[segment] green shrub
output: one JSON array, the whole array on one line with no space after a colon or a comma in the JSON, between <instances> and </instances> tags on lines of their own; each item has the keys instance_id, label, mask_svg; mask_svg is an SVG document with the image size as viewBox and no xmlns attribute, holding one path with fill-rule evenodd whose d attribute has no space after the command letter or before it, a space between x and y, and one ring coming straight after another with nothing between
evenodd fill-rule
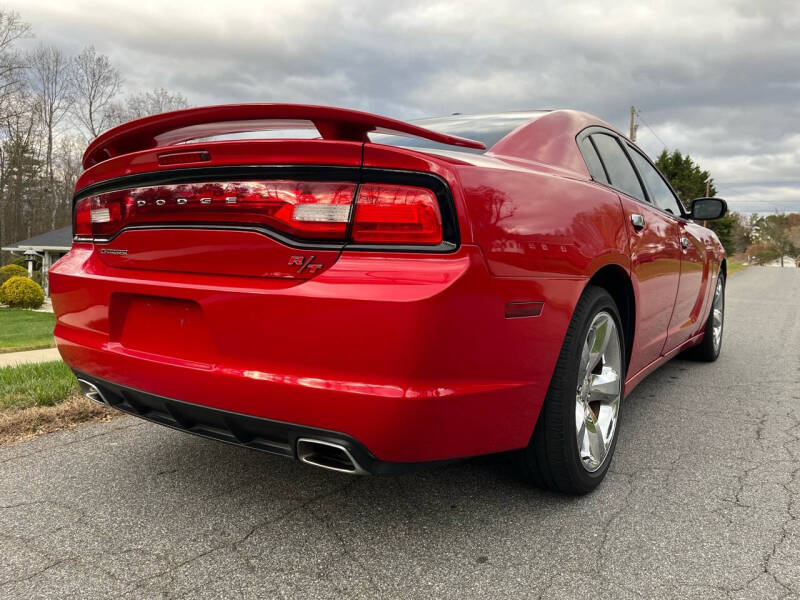
<instances>
[{"instance_id":1,"label":"green shrub","mask_svg":"<svg viewBox=\"0 0 800 600\"><path fill-rule=\"evenodd\" d=\"M0 295L3 301L11 307L20 308L39 308L44 302L44 294L42 288L37 283L26 277L22 276L17 276L9 279L0 287Z\"/></svg>"},{"instance_id":2,"label":"green shrub","mask_svg":"<svg viewBox=\"0 0 800 600\"><path fill-rule=\"evenodd\" d=\"M9 278L20 276L27 276L27 270L21 266L12 263L2 267L0 267L0 286L6 282Z\"/></svg>"}]
</instances>

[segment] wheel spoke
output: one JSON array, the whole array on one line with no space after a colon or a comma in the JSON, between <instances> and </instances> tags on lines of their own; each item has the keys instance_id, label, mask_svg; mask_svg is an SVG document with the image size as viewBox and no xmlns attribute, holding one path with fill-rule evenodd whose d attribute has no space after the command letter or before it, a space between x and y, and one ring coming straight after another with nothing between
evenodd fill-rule
<instances>
[{"instance_id":1,"label":"wheel spoke","mask_svg":"<svg viewBox=\"0 0 800 600\"><path fill-rule=\"evenodd\" d=\"M585 426L585 408L583 403L579 400L577 400L575 408L575 420L576 430L579 433L578 438L579 440L581 436L580 432Z\"/></svg>"},{"instance_id":2,"label":"wheel spoke","mask_svg":"<svg viewBox=\"0 0 800 600\"><path fill-rule=\"evenodd\" d=\"M619 397L620 387L619 374L610 366L604 366L599 374L592 374L590 381L590 400L600 402L606 404L613 401Z\"/></svg>"},{"instance_id":3,"label":"wheel spoke","mask_svg":"<svg viewBox=\"0 0 800 600\"><path fill-rule=\"evenodd\" d=\"M588 435L585 421L582 421L581 426L577 431L579 450L581 456L588 455L590 451L588 441Z\"/></svg>"},{"instance_id":4,"label":"wheel spoke","mask_svg":"<svg viewBox=\"0 0 800 600\"><path fill-rule=\"evenodd\" d=\"M596 426L587 426L587 432L588 444L593 464L592 466L596 468L604 460L606 453L606 441L600 428Z\"/></svg>"},{"instance_id":5,"label":"wheel spoke","mask_svg":"<svg viewBox=\"0 0 800 600\"><path fill-rule=\"evenodd\" d=\"M589 338L584 342L582 350L581 357L579 364L578 381L580 385L587 374L590 370L589 368L590 354L590 347Z\"/></svg>"},{"instance_id":6,"label":"wheel spoke","mask_svg":"<svg viewBox=\"0 0 800 600\"><path fill-rule=\"evenodd\" d=\"M609 441L613 436L613 430L615 425L618 412L619 400L605 405L601 405L598 416L597 423L598 428L604 436L604 440Z\"/></svg>"},{"instance_id":7,"label":"wheel spoke","mask_svg":"<svg viewBox=\"0 0 800 600\"><path fill-rule=\"evenodd\" d=\"M616 336L614 321L605 313L601 313L601 320L594 325L594 336L591 341L590 350L590 355L587 372L593 372L605 353L610 340Z\"/></svg>"},{"instance_id":8,"label":"wheel spoke","mask_svg":"<svg viewBox=\"0 0 800 600\"><path fill-rule=\"evenodd\" d=\"M584 427L580 433L578 439L579 455L582 461L586 465L593 465L594 461L591 451L591 447L588 428Z\"/></svg>"}]
</instances>

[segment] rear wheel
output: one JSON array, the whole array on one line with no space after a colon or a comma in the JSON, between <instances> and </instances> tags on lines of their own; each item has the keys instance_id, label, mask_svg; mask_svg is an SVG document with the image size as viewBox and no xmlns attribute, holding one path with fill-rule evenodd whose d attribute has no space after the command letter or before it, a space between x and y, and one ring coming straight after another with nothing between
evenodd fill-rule
<instances>
[{"instance_id":1,"label":"rear wheel","mask_svg":"<svg viewBox=\"0 0 800 600\"><path fill-rule=\"evenodd\" d=\"M517 454L518 461L525 475L539 486L566 493L580 494L589 492L601 482L607 472L616 444L619 428L620 404L624 386L625 364L625 349L618 310L611 296L602 288L589 286L581 297L569 326L547 395L529 446Z\"/></svg>"},{"instance_id":2,"label":"rear wheel","mask_svg":"<svg viewBox=\"0 0 800 600\"><path fill-rule=\"evenodd\" d=\"M715 289L710 313L706 323L702 342L684 353L686 358L706 362L715 362L720 355L724 327L725 291L725 273L720 272Z\"/></svg>"}]
</instances>

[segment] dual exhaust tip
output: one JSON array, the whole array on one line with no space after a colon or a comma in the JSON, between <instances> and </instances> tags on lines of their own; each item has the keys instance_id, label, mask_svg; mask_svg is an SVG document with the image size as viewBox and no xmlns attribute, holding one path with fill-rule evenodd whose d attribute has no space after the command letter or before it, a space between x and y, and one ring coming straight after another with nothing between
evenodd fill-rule
<instances>
[{"instance_id":1,"label":"dual exhaust tip","mask_svg":"<svg viewBox=\"0 0 800 600\"><path fill-rule=\"evenodd\" d=\"M298 438L296 445L298 459L302 462L316 467L341 473L362 475L369 473L361 467L346 447L337 443L308 438ZM83 379L78 378L78 383L82 393L87 398L101 405L110 406L98 387L90 382Z\"/></svg>"},{"instance_id":2,"label":"dual exhaust tip","mask_svg":"<svg viewBox=\"0 0 800 600\"><path fill-rule=\"evenodd\" d=\"M368 473L358 463L347 448L340 444L309 438L299 438L296 445L298 459L302 462L320 468L342 473L362 475Z\"/></svg>"},{"instance_id":3,"label":"dual exhaust tip","mask_svg":"<svg viewBox=\"0 0 800 600\"><path fill-rule=\"evenodd\" d=\"M110 406L97 386L83 379L78 378L77 380L82 394L87 398L99 404Z\"/></svg>"}]
</instances>

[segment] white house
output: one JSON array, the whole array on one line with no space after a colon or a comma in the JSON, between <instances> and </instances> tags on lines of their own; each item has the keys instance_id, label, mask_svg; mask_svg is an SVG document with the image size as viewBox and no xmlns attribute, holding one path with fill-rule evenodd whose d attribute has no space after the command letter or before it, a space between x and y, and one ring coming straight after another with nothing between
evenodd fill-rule
<instances>
[{"instance_id":1,"label":"white house","mask_svg":"<svg viewBox=\"0 0 800 600\"><path fill-rule=\"evenodd\" d=\"M8 251L15 255L20 255L28 257L29 276L32 272L33 261L39 256L42 263L42 282L45 295L49 297L49 282L48 273L51 265L70 250L72 243L72 227L68 226L2 247L2 251Z\"/></svg>"}]
</instances>

